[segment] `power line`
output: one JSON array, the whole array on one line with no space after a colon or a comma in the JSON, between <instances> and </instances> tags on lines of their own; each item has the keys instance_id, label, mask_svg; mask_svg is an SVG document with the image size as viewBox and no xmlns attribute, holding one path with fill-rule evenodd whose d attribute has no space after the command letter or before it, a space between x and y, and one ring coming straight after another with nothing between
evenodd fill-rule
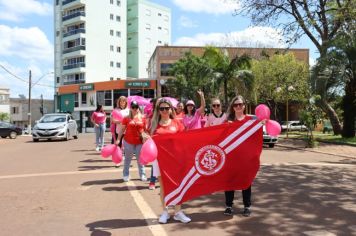
<instances>
[{"instance_id":1,"label":"power line","mask_svg":"<svg viewBox=\"0 0 356 236\"><path fill-rule=\"evenodd\" d=\"M9 74L16 78L17 79L28 84L30 83L26 80L19 77L10 71L4 66L0 64L0 67L4 70ZM56 86L50 85L40 84L38 83L40 79L41 79L46 75L48 74L46 74L40 78L36 83L32 84L31 83L31 87L33 87L35 85L47 87L53 88Z\"/></svg>"}]
</instances>

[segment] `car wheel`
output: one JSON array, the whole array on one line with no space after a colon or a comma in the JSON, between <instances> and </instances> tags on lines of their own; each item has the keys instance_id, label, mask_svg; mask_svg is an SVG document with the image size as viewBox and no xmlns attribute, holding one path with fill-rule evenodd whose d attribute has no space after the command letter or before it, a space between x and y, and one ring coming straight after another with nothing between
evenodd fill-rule
<instances>
[{"instance_id":1,"label":"car wheel","mask_svg":"<svg viewBox=\"0 0 356 236\"><path fill-rule=\"evenodd\" d=\"M40 139L35 139L34 137L33 142L38 142L39 140Z\"/></svg>"},{"instance_id":2,"label":"car wheel","mask_svg":"<svg viewBox=\"0 0 356 236\"><path fill-rule=\"evenodd\" d=\"M9 135L10 139L16 139L17 135L17 133L13 131L12 132L11 131Z\"/></svg>"},{"instance_id":3,"label":"car wheel","mask_svg":"<svg viewBox=\"0 0 356 236\"><path fill-rule=\"evenodd\" d=\"M275 145L276 144L269 144L269 148L273 148Z\"/></svg>"},{"instance_id":4,"label":"car wheel","mask_svg":"<svg viewBox=\"0 0 356 236\"><path fill-rule=\"evenodd\" d=\"M8 136L1 136L2 138L6 138Z\"/></svg>"}]
</instances>

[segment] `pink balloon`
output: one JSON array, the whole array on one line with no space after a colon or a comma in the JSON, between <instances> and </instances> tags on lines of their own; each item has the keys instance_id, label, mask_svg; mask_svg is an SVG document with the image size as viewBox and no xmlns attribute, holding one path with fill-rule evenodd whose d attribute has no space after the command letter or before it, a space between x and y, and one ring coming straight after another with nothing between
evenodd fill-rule
<instances>
[{"instance_id":1,"label":"pink balloon","mask_svg":"<svg viewBox=\"0 0 356 236\"><path fill-rule=\"evenodd\" d=\"M266 130L269 135L274 136L274 137L279 135L281 132L281 128L280 124L276 121L272 120L267 120L266 125Z\"/></svg>"},{"instance_id":2,"label":"pink balloon","mask_svg":"<svg viewBox=\"0 0 356 236\"><path fill-rule=\"evenodd\" d=\"M121 149L116 146L116 147L113 152L112 155L112 160L115 164L119 164L122 160L122 153Z\"/></svg>"},{"instance_id":3,"label":"pink balloon","mask_svg":"<svg viewBox=\"0 0 356 236\"><path fill-rule=\"evenodd\" d=\"M106 145L106 146L102 148L101 152L101 156L104 158L106 158L110 156L110 154L111 156L117 146L114 144L109 144L111 145Z\"/></svg>"},{"instance_id":4,"label":"pink balloon","mask_svg":"<svg viewBox=\"0 0 356 236\"><path fill-rule=\"evenodd\" d=\"M149 105L145 106L144 110L144 114L147 114L145 115L150 116L152 114L153 110L153 105L151 104L147 104Z\"/></svg>"},{"instance_id":5,"label":"pink balloon","mask_svg":"<svg viewBox=\"0 0 356 236\"><path fill-rule=\"evenodd\" d=\"M120 121L120 123L123 119L123 117L120 111L116 109L115 108L112 112L112 117L116 120Z\"/></svg>"},{"instance_id":6,"label":"pink balloon","mask_svg":"<svg viewBox=\"0 0 356 236\"><path fill-rule=\"evenodd\" d=\"M139 160L142 165L145 165L149 163L154 161L157 157L157 153L158 153L156 144L154 143L153 139L150 138L143 144L140 155L140 160Z\"/></svg>"},{"instance_id":7,"label":"pink balloon","mask_svg":"<svg viewBox=\"0 0 356 236\"><path fill-rule=\"evenodd\" d=\"M258 119L261 120L270 119L270 110L265 104L262 104L258 105L255 109L255 113Z\"/></svg>"}]
</instances>

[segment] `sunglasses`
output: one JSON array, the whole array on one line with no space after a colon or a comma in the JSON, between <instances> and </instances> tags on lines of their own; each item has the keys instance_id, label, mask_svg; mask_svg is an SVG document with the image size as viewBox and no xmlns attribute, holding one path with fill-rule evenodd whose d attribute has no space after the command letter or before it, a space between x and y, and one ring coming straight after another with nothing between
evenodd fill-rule
<instances>
[{"instance_id":1,"label":"sunglasses","mask_svg":"<svg viewBox=\"0 0 356 236\"><path fill-rule=\"evenodd\" d=\"M220 104L212 104L212 107L220 107Z\"/></svg>"},{"instance_id":2,"label":"sunglasses","mask_svg":"<svg viewBox=\"0 0 356 236\"><path fill-rule=\"evenodd\" d=\"M132 106L131 109L138 109L140 107L136 106Z\"/></svg>"},{"instance_id":3,"label":"sunglasses","mask_svg":"<svg viewBox=\"0 0 356 236\"><path fill-rule=\"evenodd\" d=\"M233 107L240 107L244 106L244 103L235 103L234 102Z\"/></svg>"},{"instance_id":4,"label":"sunglasses","mask_svg":"<svg viewBox=\"0 0 356 236\"><path fill-rule=\"evenodd\" d=\"M169 111L170 109L170 107L159 107L159 111L165 111L163 110Z\"/></svg>"}]
</instances>

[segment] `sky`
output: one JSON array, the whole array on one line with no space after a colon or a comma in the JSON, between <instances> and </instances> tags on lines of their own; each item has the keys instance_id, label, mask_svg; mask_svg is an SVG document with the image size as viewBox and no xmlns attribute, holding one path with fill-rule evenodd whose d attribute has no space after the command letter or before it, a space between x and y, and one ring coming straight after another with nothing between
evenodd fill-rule
<instances>
[{"instance_id":1,"label":"sky","mask_svg":"<svg viewBox=\"0 0 356 236\"><path fill-rule=\"evenodd\" d=\"M10 88L10 97L15 98L22 94L28 98L29 78L29 69L32 73L32 98L40 98L41 93L45 99L53 99L54 91L54 79L53 75L54 55L53 47L54 43L53 0L0 0L0 87ZM261 47L284 47L283 38L277 29L269 27L258 27L252 26L249 19L241 16L234 16L233 11L238 5L229 0L149 0L171 9L172 19L172 45L193 46L204 46L208 44L220 46ZM299 42L291 47L296 48L310 48L310 64L313 64L318 56L314 45L304 36Z\"/></svg>"}]
</instances>

